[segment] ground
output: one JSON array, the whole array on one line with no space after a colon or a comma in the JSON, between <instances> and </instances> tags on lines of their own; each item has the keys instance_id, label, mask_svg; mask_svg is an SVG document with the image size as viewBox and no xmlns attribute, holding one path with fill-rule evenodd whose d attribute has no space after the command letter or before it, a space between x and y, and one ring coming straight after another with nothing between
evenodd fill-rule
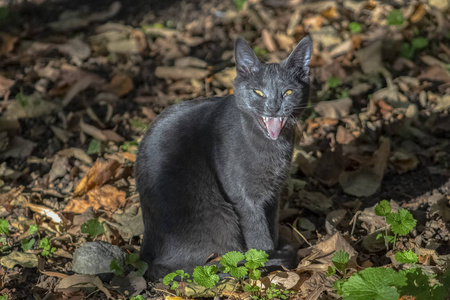
<instances>
[{"instance_id":1,"label":"ground","mask_svg":"<svg viewBox=\"0 0 450 300\"><path fill-rule=\"evenodd\" d=\"M300 266L284 273L297 280L290 288L297 299L335 299L339 296L331 284L337 279L369 267L402 268L382 240L372 238L387 225L374 212L374 206L386 199L395 210L407 209L417 221L410 233L397 237L395 249L411 249L418 255L420 267L439 278L450 254L449 234L450 208L450 34L449 2L445 0L405 1L273 1L267 0L201 1L19 1L0 1L0 192L1 294L12 299L65 299L102 298L127 299L131 296L159 297L173 292L160 283L146 283L141 276L127 274L126 280L96 281L95 276L73 274L73 252L88 241L104 241L131 253L138 253L142 234L142 223L133 175L136 147L147 127L166 106L191 99L233 94L234 67L233 43L238 36L245 38L262 61L275 62L285 58L303 37L310 34L315 44L311 64L311 100L299 124L291 174L282 195L281 234L299 247ZM346 250L355 264L346 274L325 277L333 252ZM220 295L245 298L251 294L238 289ZM82 225L93 219L102 226L94 233ZM310 253L323 253L320 259Z\"/></svg>"}]
</instances>

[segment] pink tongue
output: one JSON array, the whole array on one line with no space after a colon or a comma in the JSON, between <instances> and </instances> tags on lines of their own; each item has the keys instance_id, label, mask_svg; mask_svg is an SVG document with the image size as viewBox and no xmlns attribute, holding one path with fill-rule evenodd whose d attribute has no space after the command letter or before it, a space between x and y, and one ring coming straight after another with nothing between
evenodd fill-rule
<instances>
[{"instance_id":1,"label":"pink tongue","mask_svg":"<svg viewBox=\"0 0 450 300\"><path fill-rule=\"evenodd\" d=\"M283 123L284 118L279 118L277 117L273 118L267 117L262 119L270 136L273 140L276 140L277 139L284 124Z\"/></svg>"}]
</instances>

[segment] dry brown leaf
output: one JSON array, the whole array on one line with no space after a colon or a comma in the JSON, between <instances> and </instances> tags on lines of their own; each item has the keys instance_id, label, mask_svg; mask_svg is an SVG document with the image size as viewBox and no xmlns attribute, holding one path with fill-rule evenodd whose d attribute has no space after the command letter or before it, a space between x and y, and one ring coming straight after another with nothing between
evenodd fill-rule
<instances>
[{"instance_id":1,"label":"dry brown leaf","mask_svg":"<svg viewBox=\"0 0 450 300\"><path fill-rule=\"evenodd\" d=\"M120 97L125 95L129 93L134 88L132 78L126 74L120 73L121 74L116 74L111 80L111 84L110 82L112 92L118 96Z\"/></svg>"},{"instance_id":2,"label":"dry brown leaf","mask_svg":"<svg viewBox=\"0 0 450 300\"><path fill-rule=\"evenodd\" d=\"M329 20L338 18L339 16L336 10L336 8L337 7L333 6L320 12L321 15Z\"/></svg>"},{"instance_id":3,"label":"dry brown leaf","mask_svg":"<svg viewBox=\"0 0 450 300\"><path fill-rule=\"evenodd\" d=\"M79 74L79 80L74 84L71 87L64 98L62 102L62 104L64 107L68 105L74 97L75 97L82 91L94 84L100 84L104 83L104 80L93 74L84 72L78 72Z\"/></svg>"},{"instance_id":4,"label":"dry brown leaf","mask_svg":"<svg viewBox=\"0 0 450 300\"><path fill-rule=\"evenodd\" d=\"M79 123L81 131L95 138L96 139L104 142L108 140L108 137L104 134L103 130L97 128L97 127L84 123L84 122L81 117L80 122L81 123Z\"/></svg>"},{"instance_id":5,"label":"dry brown leaf","mask_svg":"<svg viewBox=\"0 0 450 300\"><path fill-rule=\"evenodd\" d=\"M15 81L7 78L0 75L0 97L3 97L8 93L10 88L14 85Z\"/></svg>"},{"instance_id":6,"label":"dry brown leaf","mask_svg":"<svg viewBox=\"0 0 450 300\"><path fill-rule=\"evenodd\" d=\"M349 115L351 107L353 102L350 98L342 98L342 99L327 101L322 101L317 104L314 109L318 113L323 117L331 119L339 119L348 115Z\"/></svg>"},{"instance_id":7,"label":"dry brown leaf","mask_svg":"<svg viewBox=\"0 0 450 300\"><path fill-rule=\"evenodd\" d=\"M268 30L267 29L263 29L262 32L262 37L264 44L269 52L273 52L277 50L274 42Z\"/></svg>"},{"instance_id":8,"label":"dry brown leaf","mask_svg":"<svg viewBox=\"0 0 450 300\"><path fill-rule=\"evenodd\" d=\"M189 68L169 67L165 67L159 66L161 67L157 67L155 71L155 75L159 78L175 80L186 79L194 79L199 80L204 78L208 76L209 72L208 70L193 68L187 67Z\"/></svg>"},{"instance_id":9,"label":"dry brown leaf","mask_svg":"<svg viewBox=\"0 0 450 300\"><path fill-rule=\"evenodd\" d=\"M0 33L0 42L1 40L0 47L0 56L5 56L9 54L14 48L15 43L17 42L19 38L15 36L13 36L7 33L1 32Z\"/></svg>"},{"instance_id":10,"label":"dry brown leaf","mask_svg":"<svg viewBox=\"0 0 450 300\"><path fill-rule=\"evenodd\" d=\"M426 13L425 6L423 3L420 3L416 5L415 9L413 14L411 15L410 20L412 23L416 23L420 21Z\"/></svg>"},{"instance_id":11,"label":"dry brown leaf","mask_svg":"<svg viewBox=\"0 0 450 300\"><path fill-rule=\"evenodd\" d=\"M78 183L75 189L74 194L75 196L79 196L84 194L88 192L88 191L97 187L100 187L113 177L116 171L120 167L120 163L115 160L109 160L106 162L101 163L98 159L93 167L89 170L85 177Z\"/></svg>"},{"instance_id":12,"label":"dry brown leaf","mask_svg":"<svg viewBox=\"0 0 450 300\"><path fill-rule=\"evenodd\" d=\"M121 152L119 153L118 154L118 155L130 161L135 162L136 160L136 154L131 153L127 152Z\"/></svg>"},{"instance_id":13,"label":"dry brown leaf","mask_svg":"<svg viewBox=\"0 0 450 300\"><path fill-rule=\"evenodd\" d=\"M49 218L52 219L53 222L57 223L61 223L62 221L61 217L53 210L45 206L41 205L39 205L27 202L26 205L30 210L36 213L40 214Z\"/></svg>"},{"instance_id":14,"label":"dry brown leaf","mask_svg":"<svg viewBox=\"0 0 450 300\"><path fill-rule=\"evenodd\" d=\"M89 165L92 165L93 162L90 156L88 155L82 150L78 148L66 148L68 149L64 149L56 153L56 155L61 156L70 157L74 157L79 160Z\"/></svg>"},{"instance_id":15,"label":"dry brown leaf","mask_svg":"<svg viewBox=\"0 0 450 300\"><path fill-rule=\"evenodd\" d=\"M432 65L426 70L420 74L417 78L421 80L437 81L440 82L446 83L450 83L450 72L446 70L439 65Z\"/></svg>"},{"instance_id":16,"label":"dry brown leaf","mask_svg":"<svg viewBox=\"0 0 450 300\"><path fill-rule=\"evenodd\" d=\"M69 277L62 279L55 288L55 290L60 291L68 292L69 293L79 291L79 290L90 289L93 287L95 287L101 291L106 295L108 299L113 299L110 293L103 285L102 281L98 277L93 275L76 274Z\"/></svg>"},{"instance_id":17,"label":"dry brown leaf","mask_svg":"<svg viewBox=\"0 0 450 300\"><path fill-rule=\"evenodd\" d=\"M113 211L121 207L125 204L125 192L118 190L114 187L109 185L106 185L101 187L93 189L87 192L85 199L73 199L65 206L64 212L83 213L87 208L91 207L95 210L98 210L99 208L103 208L107 210Z\"/></svg>"}]
</instances>

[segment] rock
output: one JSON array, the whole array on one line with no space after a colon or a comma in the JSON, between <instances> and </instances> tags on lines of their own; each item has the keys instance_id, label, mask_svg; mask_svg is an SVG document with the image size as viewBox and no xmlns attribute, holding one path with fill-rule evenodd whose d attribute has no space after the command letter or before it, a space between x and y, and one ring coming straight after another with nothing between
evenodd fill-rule
<instances>
[{"instance_id":1,"label":"rock","mask_svg":"<svg viewBox=\"0 0 450 300\"><path fill-rule=\"evenodd\" d=\"M75 251L73 257L73 265L72 269L75 273L94 275L99 275L101 279L105 280L108 275L112 277L112 272L110 269L110 263L116 257L121 265L125 265L126 253L117 246L104 242L88 242Z\"/></svg>"}]
</instances>

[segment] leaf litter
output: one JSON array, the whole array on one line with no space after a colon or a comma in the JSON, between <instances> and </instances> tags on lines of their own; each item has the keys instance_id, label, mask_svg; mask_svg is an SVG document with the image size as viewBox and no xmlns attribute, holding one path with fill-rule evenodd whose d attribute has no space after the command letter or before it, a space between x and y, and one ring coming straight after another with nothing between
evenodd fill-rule
<instances>
[{"instance_id":1,"label":"leaf litter","mask_svg":"<svg viewBox=\"0 0 450 300\"><path fill-rule=\"evenodd\" d=\"M303 246L298 253L300 263L296 269L262 276L260 285L275 282L280 288L293 290L297 299L338 299L333 282L339 277L327 275L334 253L344 250L349 254L348 276L369 267L385 267L375 272L359 272L343 289L345 299L356 299L364 284L371 293L369 297L399 298L392 286L401 285L389 267L399 266L379 236L387 231L383 218L375 214L375 204L386 198L394 211L409 210L417 221L416 229L395 242L398 249L411 249L418 256L418 264L432 274L441 274L449 254L448 235L450 182L449 129L450 91L449 4L445 1L406 2L356 1L308 3L251 0L228 2L199 0L196 7L185 0L164 8L145 9L140 1L127 5L128 15L121 3L49 8L33 2L34 9L50 12L59 19L27 18L19 0L9 7L17 20L0 17L0 35L0 197L0 217L9 228L0 235L2 274L1 294L17 299L30 297L30 290L41 298L82 298L97 290L96 299L128 299L129 295L162 296L168 289L160 284L146 284L142 277L132 272L108 282L92 275L74 274L71 269L73 251L89 241L104 241L119 246L128 253L138 253L143 231L142 217L134 184L133 168L137 146L144 131L160 112L170 104L198 97L222 96L233 93L233 80L236 75L233 60L233 40L238 36L245 36L261 60L274 62L284 58L307 32L313 37L314 49L311 65L311 102L299 124L299 136L289 181L282 195L282 236ZM235 289L236 282L225 281L219 284L219 296L246 299L251 293ZM216 296L211 290L189 285L185 287L187 297ZM90 220L96 220L104 233L92 235L81 233ZM377 280L387 281L379 289L371 283ZM38 246L45 238L48 255ZM34 226L39 229L31 234L28 229Z\"/></svg>"}]
</instances>

